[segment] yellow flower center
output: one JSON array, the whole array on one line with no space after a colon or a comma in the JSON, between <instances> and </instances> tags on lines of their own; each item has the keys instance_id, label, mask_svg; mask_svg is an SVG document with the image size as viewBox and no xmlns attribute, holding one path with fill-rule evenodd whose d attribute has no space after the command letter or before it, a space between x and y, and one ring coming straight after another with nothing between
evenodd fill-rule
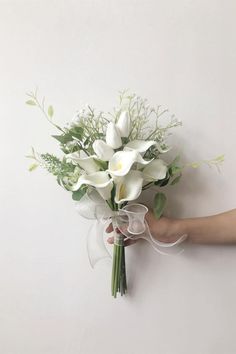
<instances>
[{"instance_id":1,"label":"yellow flower center","mask_svg":"<svg viewBox=\"0 0 236 354\"><path fill-rule=\"evenodd\" d=\"M123 162L117 162L116 166L116 170L121 170L123 166L122 163Z\"/></svg>"}]
</instances>

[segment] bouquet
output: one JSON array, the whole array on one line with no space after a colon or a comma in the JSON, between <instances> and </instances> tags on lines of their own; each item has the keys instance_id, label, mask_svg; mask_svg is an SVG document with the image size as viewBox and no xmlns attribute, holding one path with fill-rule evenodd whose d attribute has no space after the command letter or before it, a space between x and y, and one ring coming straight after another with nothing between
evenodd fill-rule
<instances>
[{"instance_id":1,"label":"bouquet","mask_svg":"<svg viewBox=\"0 0 236 354\"><path fill-rule=\"evenodd\" d=\"M157 191L153 199L153 209L156 219L161 216L166 203L166 195L159 189L169 185L174 185L180 180L183 170L187 165L182 166L178 155L168 164L163 157L170 148L167 143L167 138L170 134L171 129L182 125L182 123L161 106L151 107L146 100L127 91L120 92L118 106L111 112L106 113L99 111L88 105L77 113L70 123L63 128L54 123L54 108L50 105L46 107L44 98L40 101L37 91L26 94L29 98L26 103L39 108L50 123L54 126L58 134L51 136L58 141L63 155L59 157L48 153L37 153L32 147L32 153L28 156L35 161L29 168L30 172L40 166L55 176L59 185L71 193L72 199L82 206L90 199L99 210L106 210L106 214L112 219L114 233L114 243L111 290L115 298L119 292L122 296L127 290L124 239L128 237L142 237L148 239L157 248L163 245L152 238L145 220L146 206L130 203L137 199L145 189L155 186ZM213 160L205 161L209 165L217 165L223 161L223 156L219 156ZM193 168L198 167L199 163L190 163Z\"/></svg>"}]
</instances>

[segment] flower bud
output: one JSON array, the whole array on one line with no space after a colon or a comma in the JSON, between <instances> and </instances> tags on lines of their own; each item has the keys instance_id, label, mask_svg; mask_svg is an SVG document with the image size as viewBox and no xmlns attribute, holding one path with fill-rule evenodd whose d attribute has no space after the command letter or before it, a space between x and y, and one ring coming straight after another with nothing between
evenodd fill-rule
<instances>
[{"instance_id":1,"label":"flower bud","mask_svg":"<svg viewBox=\"0 0 236 354\"><path fill-rule=\"evenodd\" d=\"M114 154L114 150L102 140L95 140L93 144L93 149L98 158L104 161L109 161L113 155Z\"/></svg>"},{"instance_id":2,"label":"flower bud","mask_svg":"<svg viewBox=\"0 0 236 354\"><path fill-rule=\"evenodd\" d=\"M114 123L112 122L110 122L107 127L106 136L106 142L111 148L116 149L117 149L122 146L122 143L120 134L118 129Z\"/></svg>"},{"instance_id":3,"label":"flower bud","mask_svg":"<svg viewBox=\"0 0 236 354\"><path fill-rule=\"evenodd\" d=\"M128 137L130 132L131 127L131 123L129 115L127 111L123 111L120 115L120 116L116 125L118 127L120 134L121 137Z\"/></svg>"}]
</instances>

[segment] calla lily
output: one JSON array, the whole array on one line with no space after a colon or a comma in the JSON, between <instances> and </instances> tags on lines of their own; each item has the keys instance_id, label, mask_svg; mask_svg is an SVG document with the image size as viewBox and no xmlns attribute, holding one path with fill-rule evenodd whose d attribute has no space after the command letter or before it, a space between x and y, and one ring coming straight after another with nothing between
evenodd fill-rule
<instances>
[{"instance_id":1,"label":"calla lily","mask_svg":"<svg viewBox=\"0 0 236 354\"><path fill-rule=\"evenodd\" d=\"M73 187L74 191L78 190L83 184L95 187L97 191L101 196L104 200L110 199L111 193L111 191L113 187L113 182L106 171L99 171L88 175L84 175L80 176L77 182Z\"/></svg>"},{"instance_id":2,"label":"calla lily","mask_svg":"<svg viewBox=\"0 0 236 354\"><path fill-rule=\"evenodd\" d=\"M146 152L151 146L156 145L156 142L154 141L136 140L132 140L134 141L131 141L127 144L125 145L124 150L135 150L141 153Z\"/></svg>"},{"instance_id":3,"label":"calla lily","mask_svg":"<svg viewBox=\"0 0 236 354\"><path fill-rule=\"evenodd\" d=\"M127 111L123 111L120 115L120 116L116 125L118 127L120 134L121 137L128 137L131 129L131 121L129 115Z\"/></svg>"},{"instance_id":4,"label":"calla lily","mask_svg":"<svg viewBox=\"0 0 236 354\"><path fill-rule=\"evenodd\" d=\"M76 165L78 164L84 171L88 173L92 173L98 171L99 171L99 167L95 160L97 157L96 155L92 155L87 157L80 157L79 153L77 152L73 152L75 153L68 154L66 155L66 159Z\"/></svg>"},{"instance_id":5,"label":"calla lily","mask_svg":"<svg viewBox=\"0 0 236 354\"><path fill-rule=\"evenodd\" d=\"M142 165L146 165L150 163L151 161L152 160L147 161L143 159L141 155L136 151L135 150L131 150L129 151L119 151L115 153L109 162L108 168L108 172L112 175L115 176L123 176L127 174L130 170L133 164L136 162Z\"/></svg>"},{"instance_id":6,"label":"calla lily","mask_svg":"<svg viewBox=\"0 0 236 354\"><path fill-rule=\"evenodd\" d=\"M121 178L116 185L116 187L115 202L119 204L124 202L127 201L131 201L137 199L141 193L142 189L143 180L141 172L136 170L131 170L126 176Z\"/></svg>"},{"instance_id":7,"label":"calla lily","mask_svg":"<svg viewBox=\"0 0 236 354\"><path fill-rule=\"evenodd\" d=\"M163 149L159 143L153 140L148 141L142 140L134 140L125 145L124 150L136 150L141 153L143 153L147 151L151 146L155 146L160 153L164 153L170 150L169 146L165 149Z\"/></svg>"},{"instance_id":8,"label":"calla lily","mask_svg":"<svg viewBox=\"0 0 236 354\"><path fill-rule=\"evenodd\" d=\"M160 180L165 178L166 176L167 171L167 167L162 159L156 159L152 161L151 161L149 165L144 168L143 172L143 176L144 180L148 182Z\"/></svg>"},{"instance_id":9,"label":"calla lily","mask_svg":"<svg viewBox=\"0 0 236 354\"><path fill-rule=\"evenodd\" d=\"M103 161L109 161L113 155L114 154L114 150L109 146L102 140L95 140L93 144L93 149L95 153L98 157L100 159Z\"/></svg>"},{"instance_id":10,"label":"calla lily","mask_svg":"<svg viewBox=\"0 0 236 354\"><path fill-rule=\"evenodd\" d=\"M113 122L109 122L107 126L106 137L106 142L111 148L116 149L120 148L122 146L122 142L120 134L118 129L114 123Z\"/></svg>"}]
</instances>

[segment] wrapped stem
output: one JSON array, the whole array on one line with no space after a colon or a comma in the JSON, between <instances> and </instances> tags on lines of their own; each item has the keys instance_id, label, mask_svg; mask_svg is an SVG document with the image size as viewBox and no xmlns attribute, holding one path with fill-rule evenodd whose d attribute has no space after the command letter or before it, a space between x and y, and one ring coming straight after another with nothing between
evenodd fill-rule
<instances>
[{"instance_id":1,"label":"wrapped stem","mask_svg":"<svg viewBox=\"0 0 236 354\"><path fill-rule=\"evenodd\" d=\"M122 297L126 293L127 287L126 276L125 257L124 236L116 231L117 229L115 221L113 221L114 235L113 261L112 273L112 277L111 288L112 294L116 299L117 293L120 293Z\"/></svg>"}]
</instances>

